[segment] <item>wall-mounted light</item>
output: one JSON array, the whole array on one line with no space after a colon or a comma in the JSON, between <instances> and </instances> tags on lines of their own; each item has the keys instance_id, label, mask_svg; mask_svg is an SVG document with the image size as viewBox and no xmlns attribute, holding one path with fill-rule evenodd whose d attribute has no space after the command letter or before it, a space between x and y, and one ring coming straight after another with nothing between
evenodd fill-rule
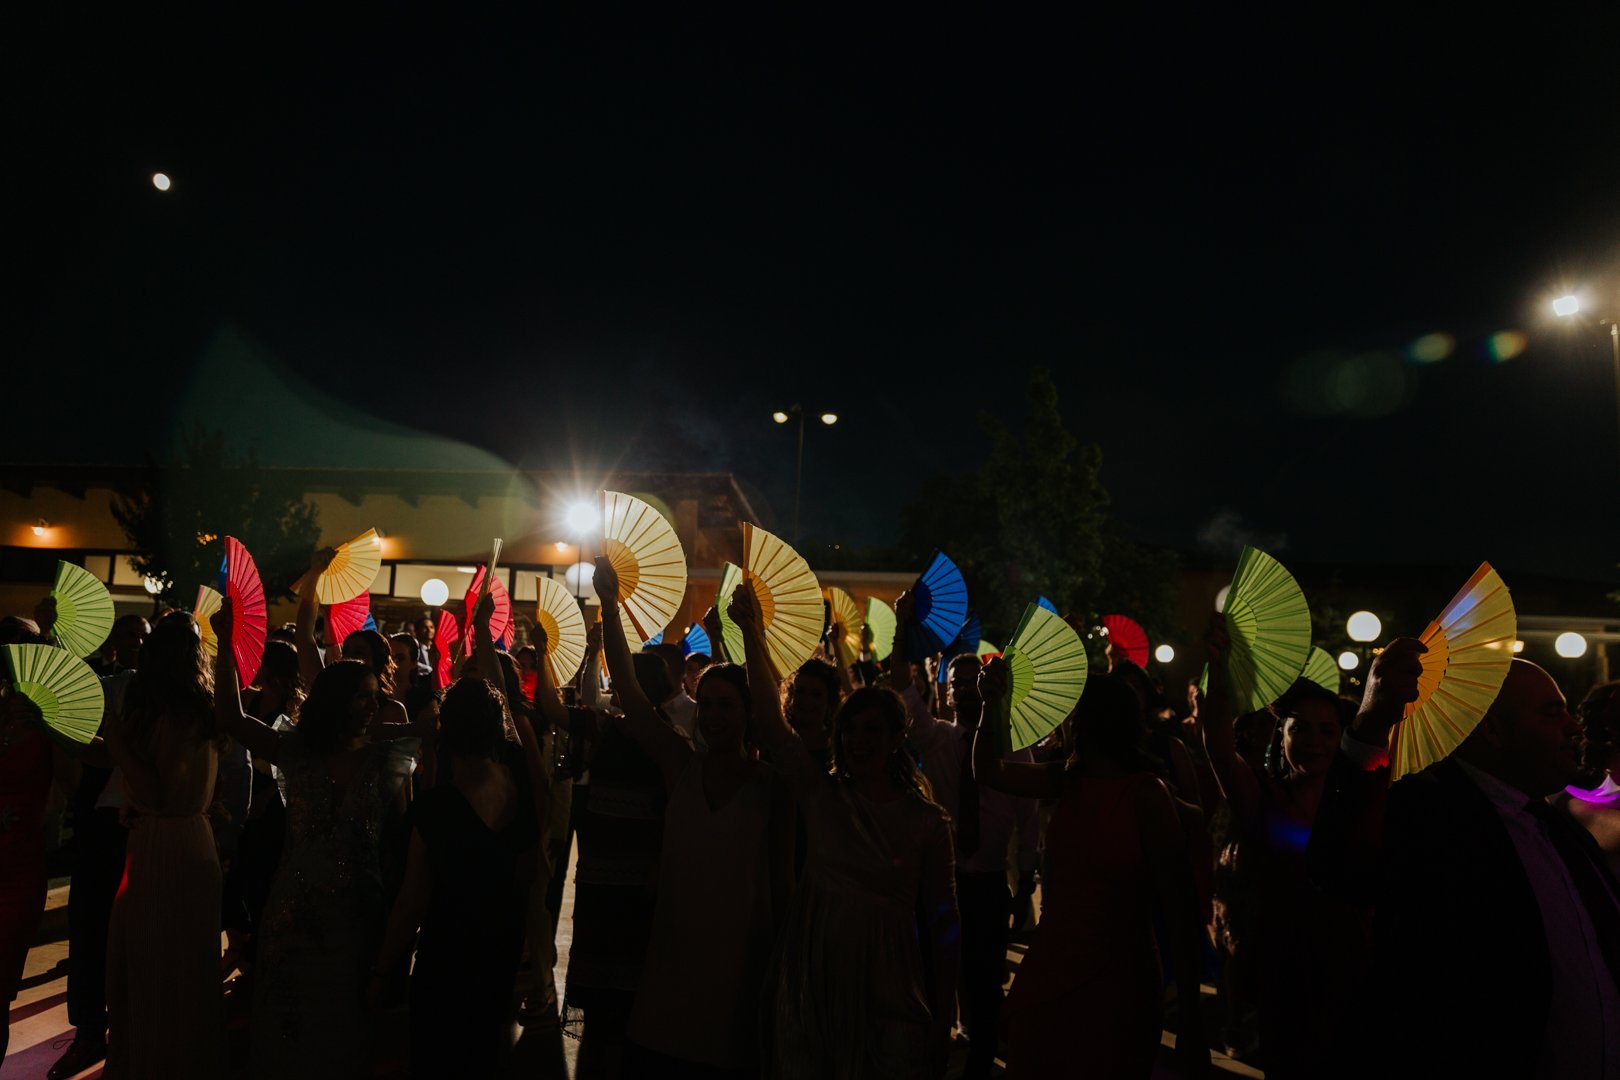
<instances>
[{"instance_id":1,"label":"wall-mounted light","mask_svg":"<svg viewBox=\"0 0 1620 1080\"><path fill-rule=\"evenodd\" d=\"M43 518L39 518L32 527L32 534L36 537L43 537L50 526L48 522Z\"/></svg>"}]
</instances>

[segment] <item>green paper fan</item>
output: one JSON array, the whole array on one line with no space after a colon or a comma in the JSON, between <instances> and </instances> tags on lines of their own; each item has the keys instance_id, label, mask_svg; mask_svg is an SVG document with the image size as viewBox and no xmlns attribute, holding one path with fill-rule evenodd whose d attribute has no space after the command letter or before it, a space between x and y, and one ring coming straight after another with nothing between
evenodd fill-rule
<instances>
[{"instance_id":1,"label":"green paper fan","mask_svg":"<svg viewBox=\"0 0 1620 1080\"><path fill-rule=\"evenodd\" d=\"M868 646L875 661L884 661L891 655L897 622L893 607L873 597L869 597L866 604L866 620L863 641L869 636Z\"/></svg>"},{"instance_id":2,"label":"green paper fan","mask_svg":"<svg viewBox=\"0 0 1620 1080\"><path fill-rule=\"evenodd\" d=\"M88 744L99 730L104 708L104 698L99 679L86 662L59 647L33 644L5 645L2 651L17 692L38 706L44 722L50 730L78 744Z\"/></svg>"},{"instance_id":3,"label":"green paper fan","mask_svg":"<svg viewBox=\"0 0 1620 1080\"><path fill-rule=\"evenodd\" d=\"M1257 549L1245 545L1223 607L1230 643L1226 658L1227 673L1237 716L1271 706L1301 676L1311 651L1311 630L1309 609L1300 587L1276 559Z\"/></svg>"},{"instance_id":4,"label":"green paper fan","mask_svg":"<svg viewBox=\"0 0 1620 1080\"><path fill-rule=\"evenodd\" d=\"M722 638L720 646L725 659L732 663L741 664L745 662L745 645L741 629L730 617L729 610L733 593L743 580L743 569L734 563L726 562L723 567L721 580L716 600L716 607L722 627Z\"/></svg>"},{"instance_id":5,"label":"green paper fan","mask_svg":"<svg viewBox=\"0 0 1620 1080\"><path fill-rule=\"evenodd\" d=\"M1085 647L1078 634L1062 618L1035 604L1029 605L1003 655L1009 667L1010 686L1000 705L1007 722L1003 730L1009 733L1010 749L1017 750L1033 746L1057 728L1072 712L1084 689L1089 672Z\"/></svg>"},{"instance_id":6,"label":"green paper fan","mask_svg":"<svg viewBox=\"0 0 1620 1080\"><path fill-rule=\"evenodd\" d=\"M115 619L114 603L106 587L92 574L83 568L60 560L52 595L56 604L57 618L53 633L60 645L74 656L82 658L97 650L107 639Z\"/></svg>"},{"instance_id":7,"label":"green paper fan","mask_svg":"<svg viewBox=\"0 0 1620 1080\"><path fill-rule=\"evenodd\" d=\"M1317 684L1336 696L1340 693L1341 679L1339 668L1333 657L1320 647L1313 647L1301 677Z\"/></svg>"}]
</instances>

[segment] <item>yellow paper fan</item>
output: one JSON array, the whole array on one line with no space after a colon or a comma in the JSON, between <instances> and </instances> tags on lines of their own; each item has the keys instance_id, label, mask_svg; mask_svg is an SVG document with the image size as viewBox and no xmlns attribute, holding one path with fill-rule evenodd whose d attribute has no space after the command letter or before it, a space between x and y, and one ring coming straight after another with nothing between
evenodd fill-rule
<instances>
[{"instance_id":1,"label":"yellow paper fan","mask_svg":"<svg viewBox=\"0 0 1620 1080\"><path fill-rule=\"evenodd\" d=\"M193 613L198 625L199 634L206 654L211 661L215 656L217 651L217 639L211 624L210 617L221 608L223 599L220 593L207 586L200 586Z\"/></svg>"},{"instance_id":2,"label":"yellow paper fan","mask_svg":"<svg viewBox=\"0 0 1620 1080\"><path fill-rule=\"evenodd\" d=\"M744 521L743 526L745 578L759 599L765 642L776 678L781 679L792 673L812 655L820 638L824 614L820 588L806 561L788 545L769 532Z\"/></svg>"},{"instance_id":3,"label":"yellow paper fan","mask_svg":"<svg viewBox=\"0 0 1620 1080\"><path fill-rule=\"evenodd\" d=\"M546 659L554 684L561 686L573 678L583 660L587 637L585 624L577 601L563 584L548 576L540 575L537 579L537 626L545 631L547 644Z\"/></svg>"},{"instance_id":4,"label":"yellow paper fan","mask_svg":"<svg viewBox=\"0 0 1620 1080\"><path fill-rule=\"evenodd\" d=\"M380 569L382 554L382 541L375 529L369 529L358 537L337 546L335 555L330 565L316 579L316 592L319 602L326 605L340 604L368 592Z\"/></svg>"},{"instance_id":5,"label":"yellow paper fan","mask_svg":"<svg viewBox=\"0 0 1620 1080\"><path fill-rule=\"evenodd\" d=\"M831 606L831 620L834 626L833 642L839 663L847 669L859 660L861 648L861 631L863 620L858 606L850 594L838 587L828 587L822 591Z\"/></svg>"},{"instance_id":6,"label":"yellow paper fan","mask_svg":"<svg viewBox=\"0 0 1620 1080\"><path fill-rule=\"evenodd\" d=\"M650 504L625 493L603 491L603 552L618 575L620 602L640 641L647 641L667 627L673 620L685 596L688 568L681 544L670 522Z\"/></svg>"},{"instance_id":7,"label":"yellow paper fan","mask_svg":"<svg viewBox=\"0 0 1620 1080\"><path fill-rule=\"evenodd\" d=\"M1465 740L1496 698L1512 664L1512 644L1516 636L1516 614L1508 588L1488 563L1483 563L1419 638L1429 650L1421 656L1422 671L1417 699L1406 707L1404 719L1392 729L1390 739L1391 782L1445 758Z\"/></svg>"}]
</instances>

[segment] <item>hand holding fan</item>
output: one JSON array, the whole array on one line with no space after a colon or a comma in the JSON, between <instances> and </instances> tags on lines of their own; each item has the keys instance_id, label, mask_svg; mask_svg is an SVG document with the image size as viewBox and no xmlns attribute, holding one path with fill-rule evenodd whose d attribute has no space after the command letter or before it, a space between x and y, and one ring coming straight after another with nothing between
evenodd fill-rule
<instances>
[{"instance_id":1,"label":"hand holding fan","mask_svg":"<svg viewBox=\"0 0 1620 1080\"><path fill-rule=\"evenodd\" d=\"M1118 614L1103 615L1101 622L1108 635L1109 643L1118 655L1145 669L1149 659L1149 640L1145 631L1138 623L1126 616Z\"/></svg>"},{"instance_id":2,"label":"hand holding fan","mask_svg":"<svg viewBox=\"0 0 1620 1080\"><path fill-rule=\"evenodd\" d=\"M625 635L644 642L671 623L686 594L687 566L684 552L672 525L657 509L632 495L603 490L603 551L620 582L620 603L635 632Z\"/></svg>"},{"instance_id":3,"label":"hand holding fan","mask_svg":"<svg viewBox=\"0 0 1620 1080\"><path fill-rule=\"evenodd\" d=\"M945 649L959 636L968 613L968 593L961 571L944 553L936 550L932 560L911 590L914 602L913 622L907 627L906 642L908 658L916 663Z\"/></svg>"},{"instance_id":4,"label":"hand holding fan","mask_svg":"<svg viewBox=\"0 0 1620 1080\"><path fill-rule=\"evenodd\" d=\"M891 655L897 623L896 617L892 607L872 597L867 598L863 640L876 662L885 660Z\"/></svg>"},{"instance_id":5,"label":"hand holding fan","mask_svg":"<svg viewBox=\"0 0 1620 1080\"><path fill-rule=\"evenodd\" d=\"M1230 641L1224 660L1237 716L1268 707L1285 693L1302 672L1309 656L1311 631L1309 610L1302 592L1290 574L1276 560L1256 548L1244 546L1222 609Z\"/></svg>"},{"instance_id":6,"label":"hand holding fan","mask_svg":"<svg viewBox=\"0 0 1620 1080\"><path fill-rule=\"evenodd\" d=\"M320 573L315 582L316 596L320 603L331 606L343 603L368 592L380 569L382 554L381 539L374 528L337 546L331 563Z\"/></svg>"},{"instance_id":7,"label":"hand holding fan","mask_svg":"<svg viewBox=\"0 0 1620 1080\"><path fill-rule=\"evenodd\" d=\"M548 576L540 576L537 580L537 627L545 632L546 644L544 655L554 685L561 686L573 678L583 660L587 639L586 627L578 603L563 584Z\"/></svg>"},{"instance_id":8,"label":"hand holding fan","mask_svg":"<svg viewBox=\"0 0 1620 1080\"><path fill-rule=\"evenodd\" d=\"M1088 657L1079 635L1060 617L1035 604L1029 605L1003 655L1008 666L1009 684L998 706L1006 721L1010 749L1023 749L1034 745L1058 727L1078 703L1088 677Z\"/></svg>"},{"instance_id":9,"label":"hand holding fan","mask_svg":"<svg viewBox=\"0 0 1620 1080\"><path fill-rule=\"evenodd\" d=\"M12 644L0 649L17 693L31 701L39 710L44 723L49 730L75 743L88 744L98 731L105 705L100 681L87 663L62 648L38 644Z\"/></svg>"},{"instance_id":10,"label":"hand holding fan","mask_svg":"<svg viewBox=\"0 0 1620 1080\"><path fill-rule=\"evenodd\" d=\"M833 645L839 664L847 669L859 660L861 651L861 631L864 620L853 597L843 589L835 586L825 588L823 592L831 607L831 614Z\"/></svg>"},{"instance_id":11,"label":"hand holding fan","mask_svg":"<svg viewBox=\"0 0 1620 1080\"><path fill-rule=\"evenodd\" d=\"M775 676L779 680L791 674L814 653L821 634L824 613L819 585L805 560L789 546L771 533L745 522L742 527L744 540L744 578L759 601L763 635Z\"/></svg>"},{"instance_id":12,"label":"hand holding fan","mask_svg":"<svg viewBox=\"0 0 1620 1080\"><path fill-rule=\"evenodd\" d=\"M225 557L222 566L223 589L232 602L233 653L241 686L252 686L262 659L267 632L267 604L257 568L249 552L236 538L227 536L225 540Z\"/></svg>"},{"instance_id":13,"label":"hand holding fan","mask_svg":"<svg viewBox=\"0 0 1620 1080\"><path fill-rule=\"evenodd\" d=\"M1481 565L1419 638L1429 651L1419 657L1422 666L1417 699L1407 706L1403 720L1390 731L1390 781L1447 757L1470 734L1498 694L1511 666L1516 628L1516 614L1509 590L1488 562Z\"/></svg>"},{"instance_id":14,"label":"hand holding fan","mask_svg":"<svg viewBox=\"0 0 1620 1080\"><path fill-rule=\"evenodd\" d=\"M488 631L492 642L499 643L504 639L512 623L512 609L509 591L501 578L481 565L475 572L472 582L464 598L464 618L468 627L472 625L472 615L485 595L489 596L494 602L494 609L488 620ZM464 649L473 646L470 632L462 643Z\"/></svg>"},{"instance_id":15,"label":"hand holding fan","mask_svg":"<svg viewBox=\"0 0 1620 1080\"><path fill-rule=\"evenodd\" d=\"M59 561L52 595L57 609L53 633L61 646L76 657L84 657L97 650L107 639L115 618L114 604L106 587L92 574L83 568L65 561Z\"/></svg>"},{"instance_id":16,"label":"hand holding fan","mask_svg":"<svg viewBox=\"0 0 1620 1080\"><path fill-rule=\"evenodd\" d=\"M715 605L715 609L721 624L721 639L722 659L732 663L740 664L744 662L744 642L742 632L730 615L730 606L736 589L743 579L742 568L728 561L723 568Z\"/></svg>"}]
</instances>

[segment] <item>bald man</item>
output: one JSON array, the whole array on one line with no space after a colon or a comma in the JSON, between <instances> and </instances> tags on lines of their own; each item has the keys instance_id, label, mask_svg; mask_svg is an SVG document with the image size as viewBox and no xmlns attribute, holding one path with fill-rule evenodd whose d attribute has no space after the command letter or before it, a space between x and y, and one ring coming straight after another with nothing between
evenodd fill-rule
<instances>
[{"instance_id":1,"label":"bald man","mask_svg":"<svg viewBox=\"0 0 1620 1080\"><path fill-rule=\"evenodd\" d=\"M1579 730L1554 679L1533 663L1515 659L1497 698L1473 732L1449 758L1388 784L1388 732L1416 695L1421 644L1403 638L1391 644L1372 665L1363 702L1334 763L1307 851L1308 865L1318 882L1370 905L1373 916L1373 975L1362 995L1366 1013L1346 1019L1347 1048L1380 1075L1434 1076L1477 1070L1491 1076L1620 1078L1620 891L1587 833L1546 800L1576 778Z\"/></svg>"}]
</instances>

